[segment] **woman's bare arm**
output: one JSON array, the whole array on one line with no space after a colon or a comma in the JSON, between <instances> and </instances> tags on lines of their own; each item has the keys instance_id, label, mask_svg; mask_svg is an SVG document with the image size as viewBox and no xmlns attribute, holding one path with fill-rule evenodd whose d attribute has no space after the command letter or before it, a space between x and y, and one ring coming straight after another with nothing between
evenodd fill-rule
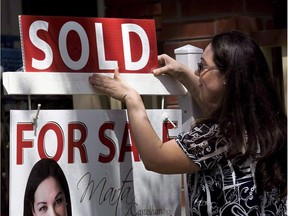
<instances>
[{"instance_id":1,"label":"woman's bare arm","mask_svg":"<svg viewBox=\"0 0 288 216\"><path fill-rule=\"evenodd\" d=\"M135 144L146 169L160 173L171 174L192 172L196 172L199 168L183 151L178 145L174 139L167 142L163 143L154 130L149 120L142 100L139 94L122 79L117 69L116 68L114 78L93 74L89 79L90 83L97 89L107 94L116 99L121 100L126 104L132 134Z\"/></svg>"}]
</instances>

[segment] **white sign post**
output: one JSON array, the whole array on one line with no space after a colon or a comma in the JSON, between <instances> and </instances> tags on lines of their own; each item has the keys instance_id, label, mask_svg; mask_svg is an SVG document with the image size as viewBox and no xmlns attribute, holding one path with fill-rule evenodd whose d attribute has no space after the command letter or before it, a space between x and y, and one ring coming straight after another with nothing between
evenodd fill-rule
<instances>
[{"instance_id":1,"label":"white sign post","mask_svg":"<svg viewBox=\"0 0 288 216\"><path fill-rule=\"evenodd\" d=\"M178 96L179 100L179 106L182 110L182 130L184 131L188 131L191 129L191 125L195 120L197 118L201 115L201 111L199 107L194 100L194 99L189 95ZM200 62L203 51L202 49L189 45L185 45L187 46L184 46L174 50L175 56L176 56L176 60L189 67L196 71L197 67L197 63ZM189 206L190 206L189 202L186 175L182 175L184 176L184 184L186 215L190 215Z\"/></svg>"}]
</instances>

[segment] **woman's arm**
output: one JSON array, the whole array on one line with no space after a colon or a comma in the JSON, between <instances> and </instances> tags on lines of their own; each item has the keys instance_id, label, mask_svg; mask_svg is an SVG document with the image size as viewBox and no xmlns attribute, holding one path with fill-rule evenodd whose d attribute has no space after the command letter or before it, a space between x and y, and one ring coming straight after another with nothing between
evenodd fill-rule
<instances>
[{"instance_id":1,"label":"woman's arm","mask_svg":"<svg viewBox=\"0 0 288 216\"><path fill-rule=\"evenodd\" d=\"M93 74L89 79L90 83L97 89L107 94L116 99L121 100L126 104L132 135L138 151L146 169L156 172L166 174L173 174L180 173L195 172L199 170L199 168L183 151L178 145L174 139L164 143L162 142L154 130L149 120L142 100L139 94L122 79L117 68L116 68L114 78Z\"/></svg>"}]
</instances>

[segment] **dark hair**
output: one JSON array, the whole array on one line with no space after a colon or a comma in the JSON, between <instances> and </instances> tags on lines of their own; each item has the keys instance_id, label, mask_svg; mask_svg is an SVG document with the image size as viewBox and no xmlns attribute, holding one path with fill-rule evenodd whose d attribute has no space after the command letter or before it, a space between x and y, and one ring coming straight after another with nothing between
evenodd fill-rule
<instances>
[{"instance_id":1,"label":"dark hair","mask_svg":"<svg viewBox=\"0 0 288 216\"><path fill-rule=\"evenodd\" d=\"M52 159L42 159L37 162L33 167L31 171L27 182L24 199L24 216L33 216L32 212L34 207L34 195L40 183L47 178L51 176L55 178L59 183L64 192L66 201L67 203L67 210L68 216L72 216L71 203L70 194L69 190L68 183L62 170L58 163Z\"/></svg>"},{"instance_id":2,"label":"dark hair","mask_svg":"<svg viewBox=\"0 0 288 216\"><path fill-rule=\"evenodd\" d=\"M277 90L277 85L264 56L260 48L254 40L246 34L236 31L233 31L217 35L213 38L211 43L214 54L214 62L221 70L225 77L226 83L226 89L221 107L214 112L213 116L219 124L221 130L225 135L230 137L235 145L229 150L232 155L235 149L238 151L244 148L246 156L252 156L258 159L256 170L256 175L257 187L261 191L265 190L269 191L276 187L286 196L287 184L287 118L282 101Z\"/></svg>"}]
</instances>

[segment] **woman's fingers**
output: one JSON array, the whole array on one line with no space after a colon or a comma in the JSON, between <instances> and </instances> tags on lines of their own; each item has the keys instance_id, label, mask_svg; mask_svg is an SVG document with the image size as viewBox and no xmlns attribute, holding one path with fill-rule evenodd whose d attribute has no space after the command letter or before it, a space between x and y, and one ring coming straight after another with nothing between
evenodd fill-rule
<instances>
[{"instance_id":1,"label":"woman's fingers","mask_svg":"<svg viewBox=\"0 0 288 216\"><path fill-rule=\"evenodd\" d=\"M167 73L167 66L165 66L163 67L157 68L152 71L152 72L154 75L158 75L162 74Z\"/></svg>"},{"instance_id":2,"label":"woman's fingers","mask_svg":"<svg viewBox=\"0 0 288 216\"><path fill-rule=\"evenodd\" d=\"M89 81L94 88L118 100L121 100L128 91L128 86L122 78L119 72L119 70L117 67L114 72L114 76L113 78L106 76L98 74L93 74L89 77Z\"/></svg>"},{"instance_id":3,"label":"woman's fingers","mask_svg":"<svg viewBox=\"0 0 288 216\"><path fill-rule=\"evenodd\" d=\"M104 93L107 94L107 89L109 89L109 83L108 79L112 79L103 75L96 74L92 74L89 78L89 81L92 86L98 90L99 90Z\"/></svg>"},{"instance_id":4,"label":"woman's fingers","mask_svg":"<svg viewBox=\"0 0 288 216\"><path fill-rule=\"evenodd\" d=\"M119 72L119 68L117 67L114 72L114 79L120 79L121 77Z\"/></svg>"},{"instance_id":5,"label":"woman's fingers","mask_svg":"<svg viewBox=\"0 0 288 216\"><path fill-rule=\"evenodd\" d=\"M89 77L89 82L94 86L92 87L97 87L95 88L99 87L98 84L101 83L102 83L102 77L98 75L94 74L93 75Z\"/></svg>"},{"instance_id":6,"label":"woman's fingers","mask_svg":"<svg viewBox=\"0 0 288 216\"><path fill-rule=\"evenodd\" d=\"M162 74L171 73L173 70L173 68L171 64L172 64L174 59L173 59L169 56L165 54L163 54L158 56L158 63L159 67L151 71L154 75L158 75Z\"/></svg>"}]
</instances>

